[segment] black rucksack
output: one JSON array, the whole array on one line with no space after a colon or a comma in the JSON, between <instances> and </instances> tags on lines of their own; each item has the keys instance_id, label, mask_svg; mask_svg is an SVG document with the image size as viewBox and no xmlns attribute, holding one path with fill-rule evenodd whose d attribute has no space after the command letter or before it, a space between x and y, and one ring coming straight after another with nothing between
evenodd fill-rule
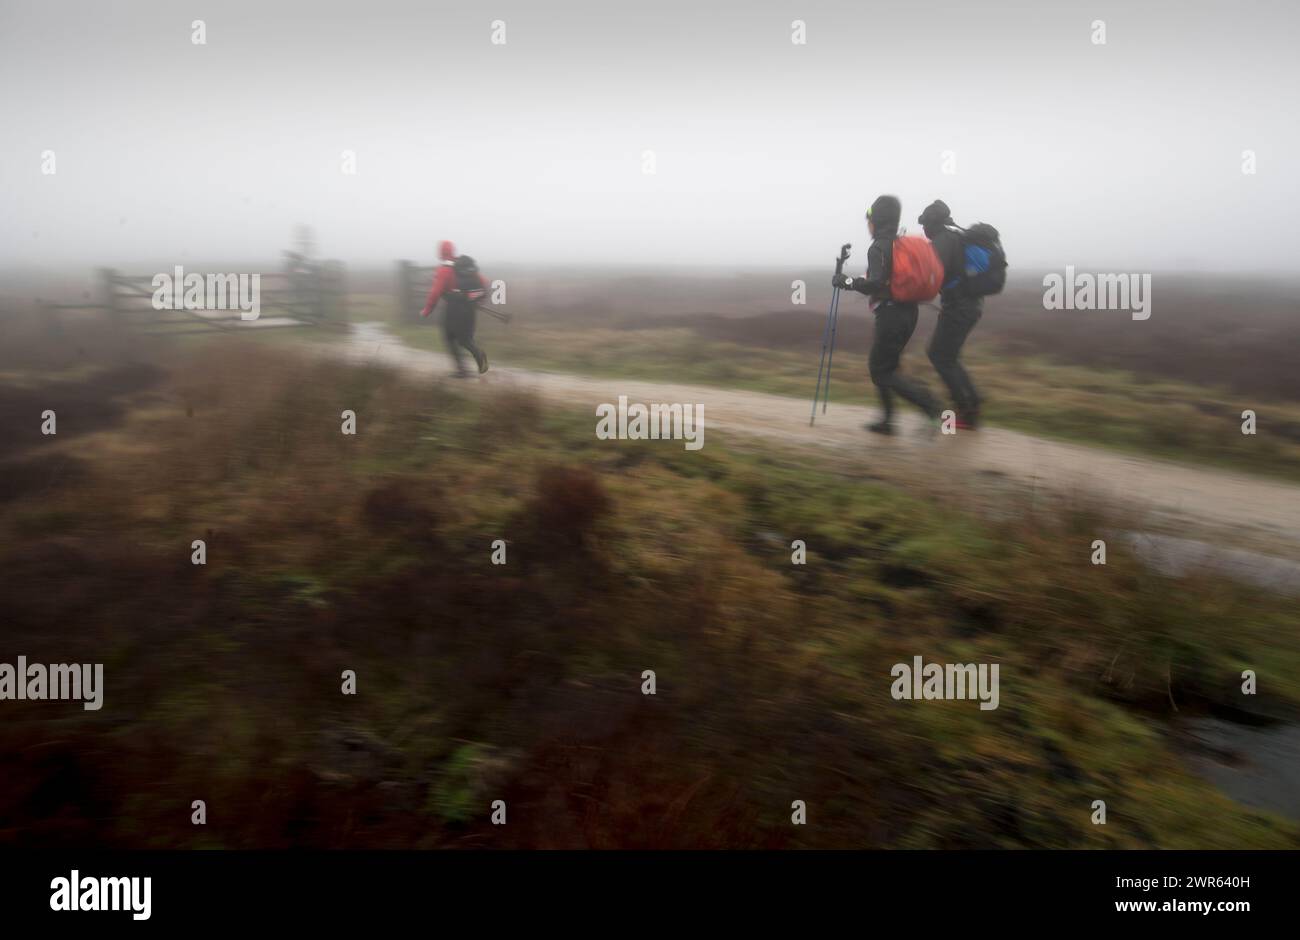
<instances>
[{"instance_id":1,"label":"black rucksack","mask_svg":"<svg viewBox=\"0 0 1300 940\"><path fill-rule=\"evenodd\" d=\"M963 288L969 296L978 297L1000 293L1005 286L1007 263L998 232L994 227L985 223L977 223L966 229L959 229L962 241L964 260Z\"/></svg>"},{"instance_id":2,"label":"black rucksack","mask_svg":"<svg viewBox=\"0 0 1300 940\"><path fill-rule=\"evenodd\" d=\"M455 258L453 265L453 271L455 278L455 292L462 295L471 300L479 300L485 293L479 270L473 258L467 255L462 255Z\"/></svg>"}]
</instances>

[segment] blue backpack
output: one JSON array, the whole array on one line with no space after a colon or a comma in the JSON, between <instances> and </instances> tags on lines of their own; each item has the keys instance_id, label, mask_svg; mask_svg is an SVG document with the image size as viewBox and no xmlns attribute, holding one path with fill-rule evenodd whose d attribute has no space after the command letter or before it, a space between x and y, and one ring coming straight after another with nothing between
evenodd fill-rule
<instances>
[{"instance_id":1,"label":"blue backpack","mask_svg":"<svg viewBox=\"0 0 1300 940\"><path fill-rule=\"evenodd\" d=\"M1007 262L997 230L992 226L985 223L977 223L968 229L960 229L964 256L964 272L962 280L966 294L973 297L980 297L1000 293L1005 286Z\"/></svg>"}]
</instances>

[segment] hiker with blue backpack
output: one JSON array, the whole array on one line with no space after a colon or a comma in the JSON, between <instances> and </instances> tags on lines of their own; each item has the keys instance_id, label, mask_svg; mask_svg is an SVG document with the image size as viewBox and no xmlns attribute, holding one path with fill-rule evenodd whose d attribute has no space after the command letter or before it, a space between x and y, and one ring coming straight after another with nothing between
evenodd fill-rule
<instances>
[{"instance_id":1,"label":"hiker with blue backpack","mask_svg":"<svg viewBox=\"0 0 1300 940\"><path fill-rule=\"evenodd\" d=\"M923 211L918 219L942 263L944 274L938 321L928 348L928 357L951 394L958 429L973 430L979 426L981 399L959 358L964 344L982 315L983 296L1000 292L1005 281L1006 262L997 230L982 222L963 230L955 225L948 206L941 200L936 200Z\"/></svg>"},{"instance_id":2,"label":"hiker with blue backpack","mask_svg":"<svg viewBox=\"0 0 1300 940\"><path fill-rule=\"evenodd\" d=\"M879 421L863 426L870 432L886 435L894 433L894 398L896 394L922 410L933 423L939 419L939 404L924 385L899 373L900 363L903 352L917 325L919 303L937 296L942 280L942 267L929 243L917 236L899 236L901 202L893 195L882 195L875 200L867 213L868 229L873 239L867 253L866 277L852 277L838 272L833 279L833 287L853 290L867 296L875 317L875 333L869 359L869 372L881 398L883 414Z\"/></svg>"}]
</instances>

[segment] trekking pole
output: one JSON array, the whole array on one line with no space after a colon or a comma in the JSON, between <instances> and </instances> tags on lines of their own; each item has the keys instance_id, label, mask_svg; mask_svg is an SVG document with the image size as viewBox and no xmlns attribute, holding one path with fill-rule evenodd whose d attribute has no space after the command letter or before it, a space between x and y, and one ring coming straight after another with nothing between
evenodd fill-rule
<instances>
[{"instance_id":1,"label":"trekking pole","mask_svg":"<svg viewBox=\"0 0 1300 940\"><path fill-rule=\"evenodd\" d=\"M831 375L838 322L838 306L841 293L837 287L833 296L833 310L830 318L831 326L831 333L827 361L825 386L823 392L823 414L825 414L828 407Z\"/></svg>"},{"instance_id":2,"label":"trekking pole","mask_svg":"<svg viewBox=\"0 0 1300 940\"><path fill-rule=\"evenodd\" d=\"M830 324L838 295L838 289L834 287L831 304L823 334L823 338L817 383L815 390L810 418L810 427L815 423L816 406L821 397L821 389L830 332Z\"/></svg>"},{"instance_id":3,"label":"trekking pole","mask_svg":"<svg viewBox=\"0 0 1300 940\"><path fill-rule=\"evenodd\" d=\"M840 288L835 286L824 332L818 377L810 417L810 426L815 425L816 406L822 394L823 371L825 375L825 391L826 397L823 409L824 414L829 397L830 364L833 359L833 351L838 319L838 301L840 294ZM850 244L844 244L836 263L836 277L841 276L843 266L849 255Z\"/></svg>"},{"instance_id":4,"label":"trekking pole","mask_svg":"<svg viewBox=\"0 0 1300 940\"><path fill-rule=\"evenodd\" d=\"M508 324L512 319L512 314L489 307L480 303L476 308Z\"/></svg>"}]
</instances>

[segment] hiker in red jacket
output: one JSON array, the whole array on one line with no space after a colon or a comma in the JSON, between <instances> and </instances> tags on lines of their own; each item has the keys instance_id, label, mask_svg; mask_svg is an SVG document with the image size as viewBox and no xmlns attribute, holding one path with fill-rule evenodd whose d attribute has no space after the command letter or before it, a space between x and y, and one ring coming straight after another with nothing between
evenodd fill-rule
<instances>
[{"instance_id":1,"label":"hiker in red jacket","mask_svg":"<svg viewBox=\"0 0 1300 940\"><path fill-rule=\"evenodd\" d=\"M480 375L488 370L487 354L475 343L476 307L486 294L489 284L479 271L473 259L466 255L456 257L453 242L444 240L439 244L440 264L436 270L432 285L421 313L421 317L428 317L440 299L445 296L446 304L443 320L444 339L455 366L455 376L459 378L469 377L461 355L461 348L473 355Z\"/></svg>"}]
</instances>

